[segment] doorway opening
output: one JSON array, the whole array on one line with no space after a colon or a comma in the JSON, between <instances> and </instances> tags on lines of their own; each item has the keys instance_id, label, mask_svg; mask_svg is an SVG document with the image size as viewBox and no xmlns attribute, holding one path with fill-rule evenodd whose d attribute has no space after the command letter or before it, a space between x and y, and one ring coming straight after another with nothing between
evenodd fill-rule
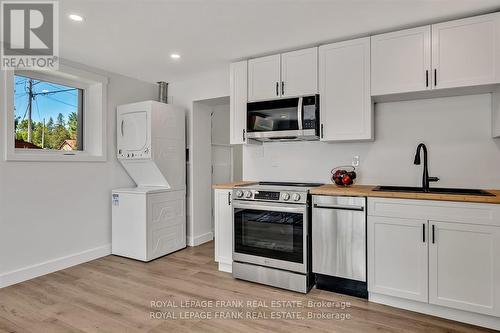
<instances>
[{"instance_id":1,"label":"doorway opening","mask_svg":"<svg viewBox=\"0 0 500 333\"><path fill-rule=\"evenodd\" d=\"M191 217L188 226L188 242L192 247L213 239L214 225L214 203L212 185L242 180L242 145L230 145L230 131L229 96L223 97L196 101L193 105L191 140L192 138L190 165L191 182L190 187L191 198L190 213Z\"/></svg>"}]
</instances>

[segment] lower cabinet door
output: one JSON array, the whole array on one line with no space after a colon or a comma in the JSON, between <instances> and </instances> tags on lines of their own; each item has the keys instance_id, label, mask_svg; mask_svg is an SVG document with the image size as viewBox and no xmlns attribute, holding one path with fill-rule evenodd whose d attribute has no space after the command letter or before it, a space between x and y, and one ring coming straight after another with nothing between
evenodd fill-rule
<instances>
[{"instance_id":1,"label":"lower cabinet door","mask_svg":"<svg viewBox=\"0 0 500 333\"><path fill-rule=\"evenodd\" d=\"M447 222L429 221L430 231L429 254L429 302L433 304L490 315L500 316L500 227Z\"/></svg>"},{"instance_id":2,"label":"lower cabinet door","mask_svg":"<svg viewBox=\"0 0 500 333\"><path fill-rule=\"evenodd\" d=\"M216 189L215 192L214 204L215 244L215 261L220 264L231 265L232 263L232 250L233 228L233 219L231 190Z\"/></svg>"},{"instance_id":3,"label":"lower cabinet door","mask_svg":"<svg viewBox=\"0 0 500 333\"><path fill-rule=\"evenodd\" d=\"M376 293L424 302L428 301L428 232L427 220L368 216L368 288L369 292Z\"/></svg>"}]
</instances>

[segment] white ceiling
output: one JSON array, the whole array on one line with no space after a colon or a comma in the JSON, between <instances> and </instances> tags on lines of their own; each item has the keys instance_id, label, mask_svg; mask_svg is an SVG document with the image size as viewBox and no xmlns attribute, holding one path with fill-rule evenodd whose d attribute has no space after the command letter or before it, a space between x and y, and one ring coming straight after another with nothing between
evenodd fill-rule
<instances>
[{"instance_id":1,"label":"white ceiling","mask_svg":"<svg viewBox=\"0 0 500 333\"><path fill-rule=\"evenodd\" d=\"M60 52L62 57L96 67L152 82L163 80L171 82L225 65L230 61L364 35L496 10L500 10L500 0L333 0L329 1L229 0L224 1L206 0L162 0L60 0ZM83 23L73 22L66 17L70 13L78 13L85 18ZM169 55L174 52L183 55L180 60L172 60Z\"/></svg>"}]
</instances>

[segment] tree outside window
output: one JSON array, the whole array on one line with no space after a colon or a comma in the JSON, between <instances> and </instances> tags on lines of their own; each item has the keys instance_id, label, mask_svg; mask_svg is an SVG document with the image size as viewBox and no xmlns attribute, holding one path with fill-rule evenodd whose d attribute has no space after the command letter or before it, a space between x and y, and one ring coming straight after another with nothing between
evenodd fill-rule
<instances>
[{"instance_id":1,"label":"tree outside window","mask_svg":"<svg viewBox=\"0 0 500 333\"><path fill-rule=\"evenodd\" d=\"M27 76L15 75L14 109L15 119L15 130L16 148L63 150L83 150L82 130L83 90L78 88L72 87L35 79Z\"/></svg>"}]
</instances>

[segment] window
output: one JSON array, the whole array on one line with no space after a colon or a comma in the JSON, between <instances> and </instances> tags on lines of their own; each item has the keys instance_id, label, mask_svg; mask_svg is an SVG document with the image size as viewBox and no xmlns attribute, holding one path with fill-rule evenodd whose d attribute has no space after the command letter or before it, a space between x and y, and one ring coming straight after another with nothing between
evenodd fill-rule
<instances>
[{"instance_id":1,"label":"window","mask_svg":"<svg viewBox=\"0 0 500 333\"><path fill-rule=\"evenodd\" d=\"M83 151L83 110L84 90L79 88L38 79L22 74L14 74L14 119L15 149L45 149L67 151Z\"/></svg>"},{"instance_id":2,"label":"window","mask_svg":"<svg viewBox=\"0 0 500 333\"><path fill-rule=\"evenodd\" d=\"M0 71L0 108L4 116L5 132L4 148L5 160L11 161L106 161L107 84L108 78L100 74L98 70L90 71L85 67L74 64L66 65L62 60L57 71Z\"/></svg>"}]
</instances>

